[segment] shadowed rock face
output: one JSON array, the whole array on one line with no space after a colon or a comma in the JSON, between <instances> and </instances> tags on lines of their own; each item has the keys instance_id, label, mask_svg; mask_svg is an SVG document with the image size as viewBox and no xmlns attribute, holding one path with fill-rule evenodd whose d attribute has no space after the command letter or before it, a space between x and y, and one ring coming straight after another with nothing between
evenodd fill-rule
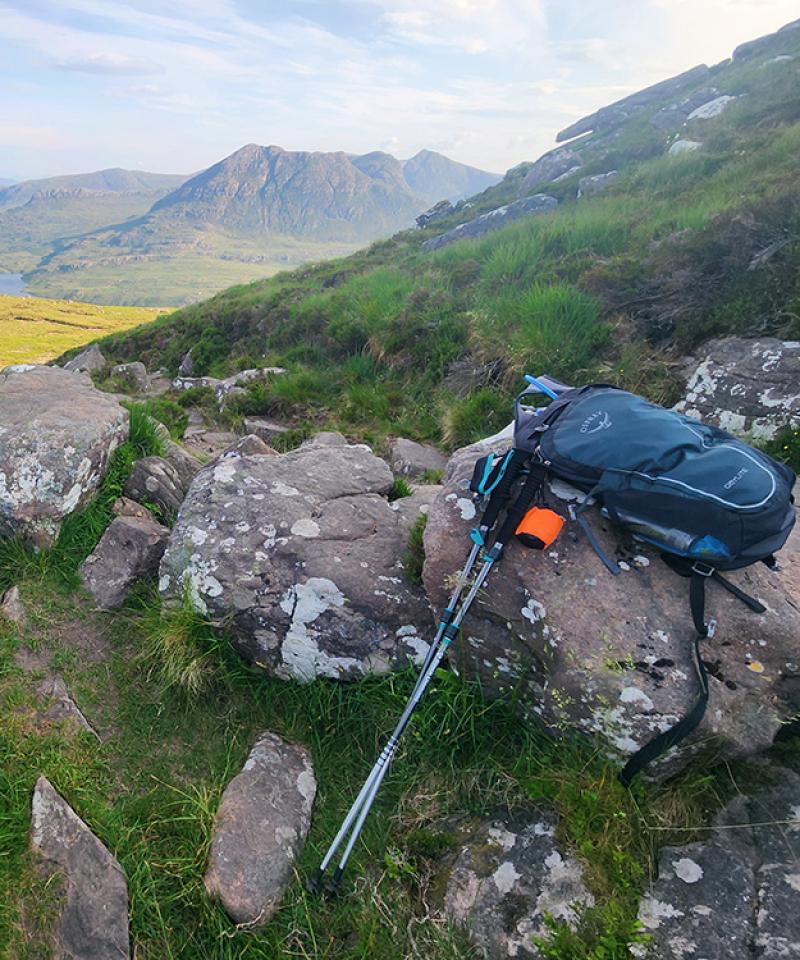
<instances>
[{"instance_id":1,"label":"shadowed rock face","mask_svg":"<svg viewBox=\"0 0 800 960\"><path fill-rule=\"evenodd\" d=\"M690 376L686 397L674 407L678 411L716 425L732 433L749 437L757 441L772 439L783 427L800 425L800 341L784 341L768 338L753 340L726 338L705 344L705 356Z\"/></svg>"},{"instance_id":2,"label":"shadowed rock face","mask_svg":"<svg viewBox=\"0 0 800 960\"><path fill-rule=\"evenodd\" d=\"M528 551L514 541L469 616L450 656L460 671L480 678L484 693L495 698L513 694L523 709L557 729L577 730L600 736L612 752L626 757L689 711L698 693L691 654L694 631L689 609L687 581L666 568L656 551L617 532L593 510L586 514L605 552L620 563L621 575L610 576L583 535L577 536L570 524L548 552ZM712 674L710 703L704 722L679 753L657 764L651 772L661 777L676 769L710 737L723 755L744 757L768 748L781 724L800 709L800 661L797 654L800 612L782 577L759 564L730 574L730 580L768 606L760 616L713 583L707 589L707 615L719 620L717 635L701 647ZM451 589L446 581L462 566L469 547L469 530L475 523L475 507L460 481L469 480L476 458L491 449L499 453L508 441L462 449L451 458L441 491L431 507L424 537L426 556L423 579L433 609L441 612ZM800 536L797 528L778 560L793 556ZM566 515L566 504L551 496L556 508Z\"/></svg>"},{"instance_id":3,"label":"shadowed rock face","mask_svg":"<svg viewBox=\"0 0 800 960\"><path fill-rule=\"evenodd\" d=\"M33 795L31 833L31 848L49 877L60 876L66 884L66 895L57 917L53 916L56 956L71 960L128 960L129 952L127 884L121 867L113 856L53 788L46 778L40 776Z\"/></svg>"},{"instance_id":4,"label":"shadowed rock face","mask_svg":"<svg viewBox=\"0 0 800 960\"><path fill-rule=\"evenodd\" d=\"M98 488L105 474L111 452L128 437L128 412L111 397L96 390L86 376L54 367L20 365L0 371L0 534L21 534L37 546L45 546L55 541L63 518L85 503Z\"/></svg>"},{"instance_id":5,"label":"shadowed rock face","mask_svg":"<svg viewBox=\"0 0 800 960\"><path fill-rule=\"evenodd\" d=\"M563 850L555 841L557 821L552 811L537 811L529 817L500 818L462 829L459 839L459 852L446 868L444 908L451 919L467 928L475 945L493 960L509 957L536 958L542 956L532 943L533 936L547 936L546 914L571 926L577 921L576 908L592 906L595 900L585 887L581 862Z\"/></svg>"},{"instance_id":6,"label":"shadowed rock face","mask_svg":"<svg viewBox=\"0 0 800 960\"><path fill-rule=\"evenodd\" d=\"M431 488L390 505L385 497L394 479L388 466L363 445L348 445L340 435L322 435L287 455L246 455L220 459L202 470L194 480L179 513L160 570L160 587L166 599L179 600L187 591L197 610L230 626L237 651L248 660L282 677L308 681L318 676L347 679L383 672L424 655L427 647L419 632L431 619L421 590L405 581L401 561L411 525L433 496Z\"/></svg>"},{"instance_id":7,"label":"shadowed rock face","mask_svg":"<svg viewBox=\"0 0 800 960\"><path fill-rule=\"evenodd\" d=\"M556 198L543 194L534 195L505 205L459 225L448 231L423 243L422 250L431 251L443 248L459 240L476 238L495 231L520 218L536 214L549 212L557 208L558 202Z\"/></svg>"},{"instance_id":8,"label":"shadowed rock face","mask_svg":"<svg viewBox=\"0 0 800 960\"><path fill-rule=\"evenodd\" d=\"M722 811L708 840L679 847L664 847L660 853L658 876L640 903L639 918L652 941L633 948L634 955L645 960L700 960L740 960L778 960L800 956L800 778L789 770L777 770L781 783L753 797L738 797Z\"/></svg>"},{"instance_id":9,"label":"shadowed rock face","mask_svg":"<svg viewBox=\"0 0 800 960\"><path fill-rule=\"evenodd\" d=\"M267 922L276 910L284 890L292 876L294 862L301 850L309 828L316 789L316 783L309 753L305 748L288 743L274 733L261 734L242 770L225 789L215 820L205 884L210 895L219 900L226 911L236 923L260 924Z\"/></svg>"}]
</instances>

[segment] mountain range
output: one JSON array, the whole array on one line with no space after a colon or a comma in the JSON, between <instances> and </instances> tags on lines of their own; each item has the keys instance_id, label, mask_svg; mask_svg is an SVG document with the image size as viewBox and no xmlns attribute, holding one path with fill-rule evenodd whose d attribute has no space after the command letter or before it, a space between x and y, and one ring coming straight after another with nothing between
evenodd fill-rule
<instances>
[{"instance_id":1,"label":"mountain range","mask_svg":"<svg viewBox=\"0 0 800 960\"><path fill-rule=\"evenodd\" d=\"M0 190L0 270L24 271L31 292L79 299L164 305L187 302L233 282L252 279L311 259L347 253L364 244L412 225L415 217L438 199L457 201L498 183L500 176L459 163L427 149L404 161L379 151L358 156L340 152L290 152L279 147L249 144L203 171L188 177L116 169L16 183Z\"/></svg>"}]
</instances>

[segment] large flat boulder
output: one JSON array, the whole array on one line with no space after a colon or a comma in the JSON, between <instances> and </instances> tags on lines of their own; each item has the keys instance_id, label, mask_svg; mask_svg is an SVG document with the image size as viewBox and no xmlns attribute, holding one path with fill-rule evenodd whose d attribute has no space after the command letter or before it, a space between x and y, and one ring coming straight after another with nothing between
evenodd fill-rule
<instances>
[{"instance_id":1,"label":"large flat boulder","mask_svg":"<svg viewBox=\"0 0 800 960\"><path fill-rule=\"evenodd\" d=\"M0 535L22 535L36 546L47 546L56 539L63 519L84 504L97 490L105 474L111 453L128 437L128 412L111 397L95 389L87 377L56 367L20 365L5 368L0 374Z\"/></svg>"},{"instance_id":2,"label":"large flat boulder","mask_svg":"<svg viewBox=\"0 0 800 960\"><path fill-rule=\"evenodd\" d=\"M457 854L443 868L444 908L451 920L466 927L474 943L489 960L517 957L521 960L540 960L542 953L534 946L534 937L548 939L547 916L575 927L580 909L594 905L594 899L585 885L582 863L555 841L557 821L551 810L540 810L525 816L519 814L459 826Z\"/></svg>"},{"instance_id":3,"label":"large flat boulder","mask_svg":"<svg viewBox=\"0 0 800 960\"><path fill-rule=\"evenodd\" d=\"M650 941L633 949L636 956L645 960L778 960L800 956L800 778L791 771L766 769L765 774L778 774L780 783L751 797L738 796L718 816L709 839L679 847L667 846L660 851L658 874L640 903L639 918Z\"/></svg>"},{"instance_id":4,"label":"large flat boulder","mask_svg":"<svg viewBox=\"0 0 800 960\"><path fill-rule=\"evenodd\" d=\"M730 337L707 342L702 358L694 364L687 385L686 397L674 406L677 411L718 426L732 433L760 441L772 439L785 426L800 426L800 341L782 341L774 338L746 339Z\"/></svg>"},{"instance_id":5,"label":"large flat boulder","mask_svg":"<svg viewBox=\"0 0 800 960\"><path fill-rule=\"evenodd\" d=\"M285 455L243 455L222 459L202 470L193 481L181 507L160 570L160 587L167 602L180 600L187 594L197 610L228 627L241 656L281 677L309 681L318 676L347 679L383 672L423 656L427 647L419 633L431 619L422 591L405 580L401 560L415 516L416 496L392 504L385 499L393 481L391 469L365 445L349 445L340 435L322 435Z\"/></svg>"},{"instance_id":6,"label":"large flat boulder","mask_svg":"<svg viewBox=\"0 0 800 960\"><path fill-rule=\"evenodd\" d=\"M292 876L293 865L302 848L309 828L316 787L316 783L309 753L305 748L287 742L274 733L268 732L261 736L251 751L243 769L226 787L215 820L205 884L210 896L217 900L236 923L259 924L267 922L276 910L282 895Z\"/></svg>"},{"instance_id":7,"label":"large flat boulder","mask_svg":"<svg viewBox=\"0 0 800 960\"><path fill-rule=\"evenodd\" d=\"M514 697L530 717L540 717L556 731L580 731L600 737L607 750L623 759L688 712L698 694L691 652L694 632L689 609L688 582L668 569L655 550L634 540L590 510L586 515L606 555L619 562L620 576L611 577L583 535L569 524L550 550L540 554L513 541L472 610L450 656L460 671L480 679L485 694L495 697ZM800 629L800 609L780 576L760 564L730 574L729 579L768 606L760 616L712 582L707 588L707 616L718 619L718 634L701 646L711 674L710 704L704 721L678 754L655 766L652 772L662 776L682 765L692 751L708 747L728 756L747 756L768 748L782 724L800 709L800 659L796 651ZM430 510L424 538L426 555L423 578L433 609L441 612L450 593L452 575L462 566L470 545L469 532L476 522L475 508L465 487L477 457L487 450L503 451L507 441L461 449L450 461L441 490ZM567 504L550 492L549 500L566 516ZM800 536L798 524L787 552L789 557ZM557 491L570 495L563 485L556 484Z\"/></svg>"},{"instance_id":8,"label":"large flat boulder","mask_svg":"<svg viewBox=\"0 0 800 960\"><path fill-rule=\"evenodd\" d=\"M36 783L32 801L31 849L45 876L48 887L60 893L58 911L52 916L54 955L65 960L129 960L128 905L127 883L123 871L115 858L43 776Z\"/></svg>"}]
</instances>

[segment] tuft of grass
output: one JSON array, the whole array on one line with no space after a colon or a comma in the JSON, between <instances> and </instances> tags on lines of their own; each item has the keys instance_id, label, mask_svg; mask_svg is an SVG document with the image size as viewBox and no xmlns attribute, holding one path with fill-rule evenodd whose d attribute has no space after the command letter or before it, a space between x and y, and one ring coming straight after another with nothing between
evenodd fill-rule
<instances>
[{"instance_id":1,"label":"tuft of grass","mask_svg":"<svg viewBox=\"0 0 800 960\"><path fill-rule=\"evenodd\" d=\"M419 585L422 583L422 573L425 559L424 538L424 532L427 521L427 514L422 514L417 519L411 529L406 548L402 559L403 567L406 577L411 583Z\"/></svg>"},{"instance_id":2,"label":"tuft of grass","mask_svg":"<svg viewBox=\"0 0 800 960\"><path fill-rule=\"evenodd\" d=\"M787 426L772 440L763 445L762 450L774 458L789 465L796 474L800 475L800 428L794 428Z\"/></svg>"},{"instance_id":3,"label":"tuft of grass","mask_svg":"<svg viewBox=\"0 0 800 960\"><path fill-rule=\"evenodd\" d=\"M399 499L411 496L413 492L412 488L408 482L402 477L395 477L387 496L390 502Z\"/></svg>"}]
</instances>

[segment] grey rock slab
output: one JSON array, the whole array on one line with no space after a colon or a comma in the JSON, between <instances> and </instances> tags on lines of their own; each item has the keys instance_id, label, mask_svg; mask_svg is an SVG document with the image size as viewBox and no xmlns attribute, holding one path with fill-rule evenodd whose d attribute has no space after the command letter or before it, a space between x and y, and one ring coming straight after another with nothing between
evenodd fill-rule
<instances>
[{"instance_id":1,"label":"grey rock slab","mask_svg":"<svg viewBox=\"0 0 800 960\"><path fill-rule=\"evenodd\" d=\"M232 445L218 456L217 460L234 458L244 456L272 456L279 455L277 451L266 443L265 440L254 434L249 434L240 438Z\"/></svg>"},{"instance_id":2,"label":"grey rock slab","mask_svg":"<svg viewBox=\"0 0 800 960\"><path fill-rule=\"evenodd\" d=\"M69 372L57 367L19 365L0 371L0 533L8 535L20 534L37 546L46 546L55 541L63 518L85 504L96 491L105 475L111 453L128 437L129 414L115 400L95 389L86 375Z\"/></svg>"},{"instance_id":3,"label":"grey rock slab","mask_svg":"<svg viewBox=\"0 0 800 960\"><path fill-rule=\"evenodd\" d=\"M218 900L234 922L255 925L267 922L276 910L285 889L292 877L294 863L301 850L309 828L316 789L316 783L309 753L305 748L287 742L274 733L267 732L261 736L251 751L243 769L226 787L215 819L207 869L204 881L210 896Z\"/></svg>"},{"instance_id":4,"label":"grey rock slab","mask_svg":"<svg viewBox=\"0 0 800 960\"><path fill-rule=\"evenodd\" d=\"M737 61L770 51L774 51L776 46L786 42L791 43L794 32L800 29L800 20L795 20L785 25L775 32L744 43L736 47L733 53L733 60Z\"/></svg>"},{"instance_id":5,"label":"grey rock slab","mask_svg":"<svg viewBox=\"0 0 800 960\"><path fill-rule=\"evenodd\" d=\"M185 496L186 488L179 473L173 465L163 457L149 456L140 459L135 462L124 488L124 492L127 497L141 503L152 503L169 513L177 512Z\"/></svg>"},{"instance_id":6,"label":"grey rock slab","mask_svg":"<svg viewBox=\"0 0 800 960\"><path fill-rule=\"evenodd\" d=\"M523 196L536 187L547 183L554 182L566 174L574 172L581 164L581 155L570 147L566 146L556 148L546 153L531 165L520 185L520 195Z\"/></svg>"},{"instance_id":7,"label":"grey rock slab","mask_svg":"<svg viewBox=\"0 0 800 960\"><path fill-rule=\"evenodd\" d=\"M75 373L82 372L91 373L92 371L104 369L108 362L97 344L92 344L63 365L63 369Z\"/></svg>"},{"instance_id":8,"label":"grey rock slab","mask_svg":"<svg viewBox=\"0 0 800 960\"><path fill-rule=\"evenodd\" d=\"M454 209L453 204L448 200L442 200L437 203L426 211L416 217L416 224L418 228L423 228L450 214Z\"/></svg>"},{"instance_id":9,"label":"grey rock slab","mask_svg":"<svg viewBox=\"0 0 800 960\"><path fill-rule=\"evenodd\" d=\"M127 884L123 871L115 858L43 776L36 783L32 801L31 849L47 874L62 879L66 887L65 897L59 907L59 915L53 918L57 956L66 960L128 960L130 953L127 910L128 906Z\"/></svg>"},{"instance_id":10,"label":"grey rock slab","mask_svg":"<svg viewBox=\"0 0 800 960\"><path fill-rule=\"evenodd\" d=\"M705 357L691 363L692 371L687 382L686 397L675 406L675 410L720 427L731 433L757 441L771 440L784 426L800 426L800 341L782 341L774 338L744 339L731 337L708 342L704 348Z\"/></svg>"},{"instance_id":11,"label":"grey rock slab","mask_svg":"<svg viewBox=\"0 0 800 960\"><path fill-rule=\"evenodd\" d=\"M765 767L765 778L778 776L778 783L752 796L738 796L716 818L710 839L680 847L666 847L660 852L658 874L640 904L639 917L652 939L648 945L636 947L635 956L649 960L722 960L733 957L749 960L782 960L800 957L800 778L793 771Z\"/></svg>"},{"instance_id":12,"label":"grey rock slab","mask_svg":"<svg viewBox=\"0 0 800 960\"><path fill-rule=\"evenodd\" d=\"M579 181L577 195L580 198L595 195L603 192L613 185L618 176L618 171L614 170L605 173L582 177Z\"/></svg>"},{"instance_id":13,"label":"grey rock slab","mask_svg":"<svg viewBox=\"0 0 800 960\"><path fill-rule=\"evenodd\" d=\"M202 463L180 444L170 439L166 442L164 457L171 465L177 473L183 488L187 490L191 481L201 468Z\"/></svg>"},{"instance_id":14,"label":"grey rock slab","mask_svg":"<svg viewBox=\"0 0 800 960\"><path fill-rule=\"evenodd\" d=\"M585 884L581 862L555 841L557 821L552 811L541 811L529 816L501 817L482 823L462 838L453 862L446 867L444 909L451 919L467 928L474 943L491 960L513 957L533 959L542 957L532 942L534 937L547 938L546 914L575 927L578 908L592 906L594 901Z\"/></svg>"},{"instance_id":15,"label":"grey rock slab","mask_svg":"<svg viewBox=\"0 0 800 960\"><path fill-rule=\"evenodd\" d=\"M44 715L44 719L57 722L65 720L72 721L81 729L92 734L99 740L101 739L70 695L63 680L60 676L54 675L45 678L37 686L37 693L47 701L48 705Z\"/></svg>"},{"instance_id":16,"label":"grey rock slab","mask_svg":"<svg viewBox=\"0 0 800 960\"><path fill-rule=\"evenodd\" d=\"M25 610L20 596L19 587L15 585L6 590L0 597L0 616L16 624L21 624L25 618Z\"/></svg>"},{"instance_id":17,"label":"grey rock slab","mask_svg":"<svg viewBox=\"0 0 800 960\"><path fill-rule=\"evenodd\" d=\"M178 369L178 373L180 377L191 377L194 371L194 363L191 349L184 354Z\"/></svg>"},{"instance_id":18,"label":"grey rock slab","mask_svg":"<svg viewBox=\"0 0 800 960\"><path fill-rule=\"evenodd\" d=\"M609 755L628 756L688 712L698 694L690 649L694 633L689 607L687 582L664 565L656 550L636 541L590 510L585 515L606 554L619 563L620 576L611 577L584 536L569 523L548 552L529 551L513 540L466 620L459 639L450 647L449 658L461 673L480 679L484 695L495 698L513 696L527 716L541 719L556 731L579 731L599 737ZM707 615L718 620L717 636L702 645L702 655L711 666L710 703L703 723L679 751L650 768L651 775L664 777L684 763L692 753L710 745L723 756L751 756L768 748L783 723L800 711L800 692L797 639L800 635L800 608L781 577L760 564L730 574L730 580L763 602L768 611L760 616L713 583L707 589ZM462 567L471 545L469 534L478 517L467 487L477 458L487 452L507 450L508 440L458 450L448 465L441 491L430 507L424 538L426 558L422 575L431 606L438 615L449 598L453 576ZM569 490L555 483L548 499L565 516ZM800 526L796 526L785 551L790 557L800 541Z\"/></svg>"},{"instance_id":19,"label":"grey rock slab","mask_svg":"<svg viewBox=\"0 0 800 960\"><path fill-rule=\"evenodd\" d=\"M447 458L436 448L427 444L423 444L404 438L398 438L391 443L389 463L395 473L406 477L417 478L428 472L443 471L447 463Z\"/></svg>"},{"instance_id":20,"label":"grey rock slab","mask_svg":"<svg viewBox=\"0 0 800 960\"><path fill-rule=\"evenodd\" d=\"M275 437L288 432L289 428L268 419L259 417L245 417L243 423L244 431L248 434L252 434L267 442Z\"/></svg>"},{"instance_id":21,"label":"grey rock slab","mask_svg":"<svg viewBox=\"0 0 800 960\"><path fill-rule=\"evenodd\" d=\"M668 150L668 155L673 156L690 153L702 148L703 144L698 141L694 141L686 139L680 139L671 144Z\"/></svg>"},{"instance_id":22,"label":"grey rock slab","mask_svg":"<svg viewBox=\"0 0 800 960\"><path fill-rule=\"evenodd\" d=\"M121 606L135 580L157 570L167 542L169 530L156 522L151 516L143 517L122 515L115 518L107 528L95 549L80 566L80 574L83 585L101 608L109 610Z\"/></svg>"},{"instance_id":23,"label":"grey rock slab","mask_svg":"<svg viewBox=\"0 0 800 960\"><path fill-rule=\"evenodd\" d=\"M160 587L167 602L181 600L186 590L198 611L229 626L236 649L246 659L285 679L311 680L319 676L350 680L368 673L382 673L423 656L428 647L419 635L420 625L428 625L430 615L421 590L405 581L402 562L412 520L385 499L394 479L388 465L364 445L350 445L336 434L320 437L285 455L227 457L203 469L196 477L179 512L160 570Z\"/></svg>"},{"instance_id":24,"label":"grey rock slab","mask_svg":"<svg viewBox=\"0 0 800 960\"><path fill-rule=\"evenodd\" d=\"M652 116L650 122L656 128L665 132L677 131L685 122L690 113L696 108L718 96L719 91L714 87L707 87L696 91L688 97L678 102L665 106Z\"/></svg>"},{"instance_id":25,"label":"grey rock slab","mask_svg":"<svg viewBox=\"0 0 800 960\"><path fill-rule=\"evenodd\" d=\"M114 516L122 516L144 518L152 516L148 509L132 499L123 496L118 498L113 504L112 509Z\"/></svg>"},{"instance_id":26,"label":"grey rock slab","mask_svg":"<svg viewBox=\"0 0 800 960\"><path fill-rule=\"evenodd\" d=\"M429 252L440 249L460 240L478 238L501 228L509 223L524 217L550 212L558 206L558 199L544 194L535 194L529 197L507 204L459 225L451 230L424 242L421 249Z\"/></svg>"},{"instance_id":27,"label":"grey rock slab","mask_svg":"<svg viewBox=\"0 0 800 960\"><path fill-rule=\"evenodd\" d=\"M737 97L728 95L721 95L697 107L688 115L687 120L710 119L720 115L737 99Z\"/></svg>"},{"instance_id":28,"label":"grey rock slab","mask_svg":"<svg viewBox=\"0 0 800 960\"><path fill-rule=\"evenodd\" d=\"M132 362L115 365L111 369L111 375L120 379L131 389L137 392L142 393L147 392L149 385L149 377L145 365L139 361Z\"/></svg>"},{"instance_id":29,"label":"grey rock slab","mask_svg":"<svg viewBox=\"0 0 800 960\"><path fill-rule=\"evenodd\" d=\"M209 429L203 426L198 425L188 427L183 438L183 448L195 458L199 457L205 459L215 456L232 446L238 441L239 436L231 431L221 431Z\"/></svg>"}]
</instances>

